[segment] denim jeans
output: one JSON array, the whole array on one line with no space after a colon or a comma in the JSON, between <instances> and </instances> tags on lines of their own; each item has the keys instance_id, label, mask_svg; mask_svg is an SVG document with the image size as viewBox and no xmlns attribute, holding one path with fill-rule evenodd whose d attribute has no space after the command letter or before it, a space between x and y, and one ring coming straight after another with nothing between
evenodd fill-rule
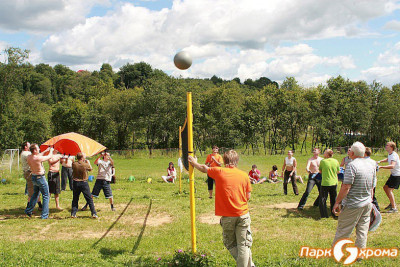
<instances>
[{"instance_id":1,"label":"denim jeans","mask_svg":"<svg viewBox=\"0 0 400 267\"><path fill-rule=\"evenodd\" d=\"M89 205L92 215L96 215L96 212L91 194L89 185L87 181L73 181L73 194L72 207L71 216L75 216L78 210L78 206L80 194L83 193L84 197L86 201Z\"/></svg>"},{"instance_id":2,"label":"denim jeans","mask_svg":"<svg viewBox=\"0 0 400 267\"><path fill-rule=\"evenodd\" d=\"M35 206L37 202L39 193L42 193L43 199L43 203L41 217L43 219L47 219L49 215L49 189L47 181L45 177L45 175L36 175L32 174L31 178L32 180L34 192L25 210L25 213L30 214L32 213Z\"/></svg>"},{"instance_id":3,"label":"denim jeans","mask_svg":"<svg viewBox=\"0 0 400 267\"><path fill-rule=\"evenodd\" d=\"M308 197L312 190L315 185L317 186L318 192L320 192L321 183L322 182L314 178L318 174L311 174L310 172L306 188L306 190L303 195L298 205L298 208L304 208L305 205L307 201ZM314 206L318 206L319 204L319 194L318 196L314 203Z\"/></svg>"}]
</instances>

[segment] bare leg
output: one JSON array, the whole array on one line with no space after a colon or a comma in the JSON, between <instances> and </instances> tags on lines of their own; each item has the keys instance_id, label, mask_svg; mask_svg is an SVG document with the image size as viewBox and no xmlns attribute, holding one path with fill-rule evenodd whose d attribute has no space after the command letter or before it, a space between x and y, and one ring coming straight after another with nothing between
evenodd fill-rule
<instances>
[{"instance_id":1,"label":"bare leg","mask_svg":"<svg viewBox=\"0 0 400 267\"><path fill-rule=\"evenodd\" d=\"M267 180L268 179L264 178L260 180L259 180L258 184L261 184Z\"/></svg>"},{"instance_id":2,"label":"bare leg","mask_svg":"<svg viewBox=\"0 0 400 267\"><path fill-rule=\"evenodd\" d=\"M111 210L114 211L115 211L114 205L112 204L114 204L113 201L113 197L109 198L109 199L111 207Z\"/></svg>"},{"instance_id":3,"label":"bare leg","mask_svg":"<svg viewBox=\"0 0 400 267\"><path fill-rule=\"evenodd\" d=\"M64 210L60 207L59 202L59 194L55 194L55 197L56 209L60 210Z\"/></svg>"},{"instance_id":4,"label":"bare leg","mask_svg":"<svg viewBox=\"0 0 400 267\"><path fill-rule=\"evenodd\" d=\"M209 198L212 198L213 196L213 190L208 190L209 194Z\"/></svg>"},{"instance_id":5,"label":"bare leg","mask_svg":"<svg viewBox=\"0 0 400 267\"><path fill-rule=\"evenodd\" d=\"M396 208L396 205L394 196L393 192L393 188L389 188L386 184L383 188L386 194L390 201L392 208Z\"/></svg>"}]
</instances>

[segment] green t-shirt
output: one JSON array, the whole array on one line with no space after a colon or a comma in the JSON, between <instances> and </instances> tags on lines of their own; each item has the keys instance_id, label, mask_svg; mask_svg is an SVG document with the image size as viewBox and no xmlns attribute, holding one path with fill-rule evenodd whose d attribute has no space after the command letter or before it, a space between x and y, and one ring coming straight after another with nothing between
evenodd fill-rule
<instances>
[{"instance_id":1,"label":"green t-shirt","mask_svg":"<svg viewBox=\"0 0 400 267\"><path fill-rule=\"evenodd\" d=\"M320 163L320 164L319 168L322 174L322 180L321 185L324 186L333 186L338 184L338 179L337 174L340 170L340 165L338 161L336 159L332 158L326 158L328 159L323 159Z\"/></svg>"}]
</instances>

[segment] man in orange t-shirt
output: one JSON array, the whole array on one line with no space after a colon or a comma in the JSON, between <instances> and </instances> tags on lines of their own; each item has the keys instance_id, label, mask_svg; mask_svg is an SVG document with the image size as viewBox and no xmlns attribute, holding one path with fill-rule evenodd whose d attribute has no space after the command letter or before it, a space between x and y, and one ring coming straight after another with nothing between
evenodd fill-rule
<instances>
[{"instance_id":1,"label":"man in orange t-shirt","mask_svg":"<svg viewBox=\"0 0 400 267\"><path fill-rule=\"evenodd\" d=\"M223 159L221 155L219 154L218 153L219 149L218 146L214 145L212 148L213 153L208 155L206 159L205 164L206 165L209 167L221 167L223 163ZM208 183L209 198L212 199L213 195L213 185L215 182L215 180L211 177L208 175L207 183Z\"/></svg>"},{"instance_id":2,"label":"man in orange t-shirt","mask_svg":"<svg viewBox=\"0 0 400 267\"><path fill-rule=\"evenodd\" d=\"M252 259L251 251L252 239L250 227L251 220L249 213L248 203L251 193L251 185L247 173L238 169L237 166L239 159L238 153L232 149L224 153L223 160L226 167L210 167L197 163L197 159L189 156L189 161L195 168L213 178L216 182L215 205L215 215L222 216L220 221L223 231L223 242L225 246L234 258L238 267L250 267L254 266Z\"/></svg>"}]
</instances>

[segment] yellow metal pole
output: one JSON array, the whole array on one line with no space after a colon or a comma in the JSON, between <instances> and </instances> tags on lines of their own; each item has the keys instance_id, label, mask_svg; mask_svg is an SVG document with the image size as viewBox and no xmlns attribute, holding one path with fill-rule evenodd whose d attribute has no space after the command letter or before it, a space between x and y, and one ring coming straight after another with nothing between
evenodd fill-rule
<instances>
[{"instance_id":1,"label":"yellow metal pole","mask_svg":"<svg viewBox=\"0 0 400 267\"><path fill-rule=\"evenodd\" d=\"M190 163L189 166L189 172L190 194L190 208L191 222L192 252L196 254L196 239L195 216L195 207L194 184L194 172L193 167ZM187 92L187 112L188 146L188 154L189 156L193 156L193 125L192 102L192 96L191 92Z\"/></svg>"},{"instance_id":2,"label":"yellow metal pole","mask_svg":"<svg viewBox=\"0 0 400 267\"><path fill-rule=\"evenodd\" d=\"M179 126L179 157L181 160L181 164L183 164L182 157L182 146L181 129L183 127ZM180 165L179 167L179 192L181 195L182 191L182 173Z\"/></svg>"}]
</instances>

